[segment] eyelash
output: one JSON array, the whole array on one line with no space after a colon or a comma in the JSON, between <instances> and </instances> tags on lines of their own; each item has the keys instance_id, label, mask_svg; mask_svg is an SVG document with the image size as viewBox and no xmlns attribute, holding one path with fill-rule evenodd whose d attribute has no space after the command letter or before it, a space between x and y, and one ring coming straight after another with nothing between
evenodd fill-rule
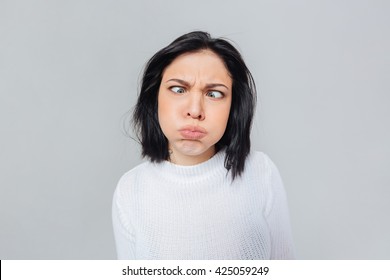
<instances>
[{"instance_id":1,"label":"eyelash","mask_svg":"<svg viewBox=\"0 0 390 280\"><path fill-rule=\"evenodd\" d=\"M220 97L213 97L213 99L220 99L224 97L224 94L222 92L214 90L210 90L212 91L208 91L207 94L209 97L209 93L216 93L220 94Z\"/></svg>"},{"instance_id":2,"label":"eyelash","mask_svg":"<svg viewBox=\"0 0 390 280\"><path fill-rule=\"evenodd\" d=\"M177 94L182 94L186 92L184 91L186 91L184 87L178 86L173 86L169 88L171 91ZM208 91L206 95L209 96L210 93L217 93L221 95L220 97L212 98L215 99L220 99L224 97L225 96L223 92L215 90L211 90L209 91ZM174 89L177 88L177 89L182 91L184 92L179 92Z\"/></svg>"},{"instance_id":3,"label":"eyelash","mask_svg":"<svg viewBox=\"0 0 390 280\"><path fill-rule=\"evenodd\" d=\"M181 94L185 92L185 89L183 87L177 86L173 86L169 88L172 92ZM173 89L177 88L179 88L177 89L184 91L182 92L177 92Z\"/></svg>"}]
</instances>

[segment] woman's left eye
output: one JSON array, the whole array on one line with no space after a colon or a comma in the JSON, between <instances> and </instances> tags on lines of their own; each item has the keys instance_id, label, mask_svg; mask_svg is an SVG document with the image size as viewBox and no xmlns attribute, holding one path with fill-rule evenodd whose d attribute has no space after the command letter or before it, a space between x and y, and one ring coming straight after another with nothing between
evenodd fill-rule
<instances>
[{"instance_id":1,"label":"woman's left eye","mask_svg":"<svg viewBox=\"0 0 390 280\"><path fill-rule=\"evenodd\" d=\"M207 96L217 99L223 98L224 94L219 91L208 91L207 94Z\"/></svg>"}]
</instances>

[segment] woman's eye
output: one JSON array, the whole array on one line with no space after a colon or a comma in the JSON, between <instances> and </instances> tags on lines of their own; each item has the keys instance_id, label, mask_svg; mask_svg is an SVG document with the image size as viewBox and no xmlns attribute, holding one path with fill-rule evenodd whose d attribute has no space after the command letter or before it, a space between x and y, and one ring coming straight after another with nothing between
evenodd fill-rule
<instances>
[{"instance_id":1,"label":"woman's eye","mask_svg":"<svg viewBox=\"0 0 390 280\"><path fill-rule=\"evenodd\" d=\"M207 96L217 99L222 98L224 96L223 93L222 93L218 91L209 91L208 93L207 91Z\"/></svg>"},{"instance_id":2,"label":"woman's eye","mask_svg":"<svg viewBox=\"0 0 390 280\"><path fill-rule=\"evenodd\" d=\"M176 93L180 94L185 93L185 89L181 87L177 86L174 86L170 88L170 90Z\"/></svg>"}]
</instances>

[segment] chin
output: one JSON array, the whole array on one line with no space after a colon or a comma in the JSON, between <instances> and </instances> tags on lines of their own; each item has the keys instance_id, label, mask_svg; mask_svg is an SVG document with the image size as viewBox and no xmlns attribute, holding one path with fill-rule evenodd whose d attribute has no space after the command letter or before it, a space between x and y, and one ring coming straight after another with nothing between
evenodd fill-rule
<instances>
[{"instance_id":1,"label":"chin","mask_svg":"<svg viewBox=\"0 0 390 280\"><path fill-rule=\"evenodd\" d=\"M182 154L188 156L199 156L203 154L208 150L206 149L200 149L185 147L186 148L178 149L178 151Z\"/></svg>"},{"instance_id":2,"label":"chin","mask_svg":"<svg viewBox=\"0 0 390 280\"><path fill-rule=\"evenodd\" d=\"M189 156L200 156L208 153L208 151L209 153L211 148L212 150L214 146L206 146L201 143L197 142L199 143L192 143L188 145L187 143L179 148L178 151L183 154Z\"/></svg>"}]
</instances>

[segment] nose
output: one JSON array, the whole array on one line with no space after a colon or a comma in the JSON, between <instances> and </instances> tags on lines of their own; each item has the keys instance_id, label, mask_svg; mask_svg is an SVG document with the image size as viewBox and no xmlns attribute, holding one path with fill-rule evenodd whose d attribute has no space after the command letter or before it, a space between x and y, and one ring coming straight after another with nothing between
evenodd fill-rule
<instances>
[{"instance_id":1,"label":"nose","mask_svg":"<svg viewBox=\"0 0 390 280\"><path fill-rule=\"evenodd\" d=\"M189 99L188 105L186 111L186 116L189 117L194 118L192 119L204 120L205 118L204 106L202 96L201 94L197 95L198 94L192 94L192 95Z\"/></svg>"}]
</instances>

